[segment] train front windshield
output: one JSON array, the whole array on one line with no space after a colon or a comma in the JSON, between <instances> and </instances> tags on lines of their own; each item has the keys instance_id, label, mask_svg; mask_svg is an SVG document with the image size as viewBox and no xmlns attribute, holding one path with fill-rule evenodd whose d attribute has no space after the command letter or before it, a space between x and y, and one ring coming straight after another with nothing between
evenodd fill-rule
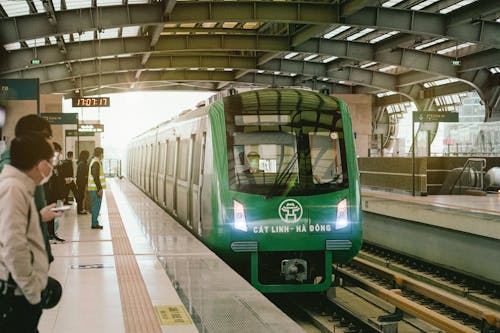
<instances>
[{"instance_id":1,"label":"train front windshield","mask_svg":"<svg viewBox=\"0 0 500 333\"><path fill-rule=\"evenodd\" d=\"M347 187L347 168L345 164L345 148L342 131L336 131L316 127L314 131L306 132L304 128L295 129L291 132L277 131L266 131L263 125L261 130L253 132L233 132L233 148L234 168L230 168L231 189L241 192L265 195L270 197L278 195L298 196L319 194L337 191Z\"/></svg>"}]
</instances>

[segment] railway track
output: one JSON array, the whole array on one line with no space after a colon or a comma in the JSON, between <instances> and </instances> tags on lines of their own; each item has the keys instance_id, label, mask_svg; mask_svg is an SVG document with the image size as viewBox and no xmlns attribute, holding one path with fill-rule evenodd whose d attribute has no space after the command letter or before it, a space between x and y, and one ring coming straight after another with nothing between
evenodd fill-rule
<instances>
[{"instance_id":1,"label":"railway track","mask_svg":"<svg viewBox=\"0 0 500 333\"><path fill-rule=\"evenodd\" d=\"M453 278L452 272L436 274L434 268L430 274L427 265L411 263L403 264L391 254L390 259L375 255L363 250L350 264L334 269L334 287L324 295L309 295L291 298L286 302L296 307L295 313L300 313L306 332L344 332L351 333L384 332L412 333L417 332L436 333L440 332L461 333L500 333L500 312L499 300L493 288L473 289L469 281L473 281L474 285L492 285L462 276Z\"/></svg>"}]
</instances>

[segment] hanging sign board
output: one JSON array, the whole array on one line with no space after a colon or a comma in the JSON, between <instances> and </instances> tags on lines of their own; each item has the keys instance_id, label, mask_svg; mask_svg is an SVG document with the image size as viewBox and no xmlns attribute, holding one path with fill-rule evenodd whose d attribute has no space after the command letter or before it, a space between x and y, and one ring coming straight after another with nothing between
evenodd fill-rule
<instances>
[{"instance_id":1,"label":"hanging sign board","mask_svg":"<svg viewBox=\"0 0 500 333\"><path fill-rule=\"evenodd\" d=\"M73 130L65 130L65 136L68 137L72 137L81 136L79 137L86 136L95 136L95 132L88 132Z\"/></svg>"},{"instance_id":2,"label":"hanging sign board","mask_svg":"<svg viewBox=\"0 0 500 333\"><path fill-rule=\"evenodd\" d=\"M426 111L422 112L413 112L413 122L457 122L459 121L458 112L441 112L429 111Z\"/></svg>"},{"instance_id":3,"label":"hanging sign board","mask_svg":"<svg viewBox=\"0 0 500 333\"><path fill-rule=\"evenodd\" d=\"M46 119L50 124L77 124L78 122L78 113L41 113L41 117Z\"/></svg>"},{"instance_id":4,"label":"hanging sign board","mask_svg":"<svg viewBox=\"0 0 500 333\"><path fill-rule=\"evenodd\" d=\"M80 124L78 130L80 133L83 132L104 132L104 125L100 124Z\"/></svg>"}]
</instances>

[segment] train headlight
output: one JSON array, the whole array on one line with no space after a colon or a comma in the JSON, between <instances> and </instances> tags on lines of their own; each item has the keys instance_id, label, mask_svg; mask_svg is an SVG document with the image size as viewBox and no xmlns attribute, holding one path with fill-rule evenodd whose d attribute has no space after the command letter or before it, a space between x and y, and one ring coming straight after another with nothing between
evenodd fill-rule
<instances>
[{"instance_id":1,"label":"train headlight","mask_svg":"<svg viewBox=\"0 0 500 333\"><path fill-rule=\"evenodd\" d=\"M337 217L335 227L336 231L337 230L344 228L348 225L349 221L348 220L347 213L348 209L347 208L347 199L343 199L337 206Z\"/></svg>"},{"instance_id":2,"label":"train headlight","mask_svg":"<svg viewBox=\"0 0 500 333\"><path fill-rule=\"evenodd\" d=\"M246 219L245 214L245 209L243 205L239 202L235 200L233 200L234 218L234 228L238 230L244 231L248 231Z\"/></svg>"}]
</instances>

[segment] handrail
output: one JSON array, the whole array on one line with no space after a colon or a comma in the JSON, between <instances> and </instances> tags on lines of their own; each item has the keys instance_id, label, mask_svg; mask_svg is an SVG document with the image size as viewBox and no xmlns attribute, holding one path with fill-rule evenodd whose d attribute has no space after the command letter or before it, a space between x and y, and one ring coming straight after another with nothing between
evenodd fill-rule
<instances>
[{"instance_id":1,"label":"handrail","mask_svg":"<svg viewBox=\"0 0 500 333\"><path fill-rule=\"evenodd\" d=\"M484 170L486 166L486 159L482 158L468 158L462 169L459 174L450 188L449 194L453 194L452 193L456 185L461 178L466 168L469 167L470 162L481 162L481 171L480 169L481 177L480 179L481 183L481 188L479 189L483 190L484 185L483 182L484 174Z\"/></svg>"}]
</instances>

